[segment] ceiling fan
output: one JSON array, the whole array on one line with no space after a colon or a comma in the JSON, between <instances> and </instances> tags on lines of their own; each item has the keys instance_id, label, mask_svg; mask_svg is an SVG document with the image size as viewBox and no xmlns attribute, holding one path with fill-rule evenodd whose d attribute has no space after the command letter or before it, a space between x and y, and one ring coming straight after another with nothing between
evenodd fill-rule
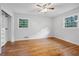
<instances>
[{"instance_id":1,"label":"ceiling fan","mask_svg":"<svg viewBox=\"0 0 79 59\"><path fill-rule=\"evenodd\" d=\"M54 10L54 7L51 6L53 6L52 3L40 3L35 5L40 8L40 12L47 12L51 10Z\"/></svg>"}]
</instances>

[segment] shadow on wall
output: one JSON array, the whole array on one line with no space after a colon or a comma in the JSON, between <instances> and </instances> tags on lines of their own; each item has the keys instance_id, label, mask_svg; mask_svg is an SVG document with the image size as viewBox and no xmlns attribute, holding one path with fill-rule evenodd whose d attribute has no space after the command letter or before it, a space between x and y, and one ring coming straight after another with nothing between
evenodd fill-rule
<instances>
[{"instance_id":1,"label":"shadow on wall","mask_svg":"<svg viewBox=\"0 0 79 59\"><path fill-rule=\"evenodd\" d=\"M28 39L35 39L44 38L48 38L48 36L50 32L49 28L47 27L44 28L39 31L39 32L34 35L33 35Z\"/></svg>"}]
</instances>

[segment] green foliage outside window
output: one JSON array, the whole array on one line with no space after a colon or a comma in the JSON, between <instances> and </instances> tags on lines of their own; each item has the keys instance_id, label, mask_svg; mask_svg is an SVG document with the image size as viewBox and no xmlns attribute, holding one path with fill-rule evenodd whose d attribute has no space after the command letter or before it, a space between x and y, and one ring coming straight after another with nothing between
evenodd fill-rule
<instances>
[{"instance_id":1,"label":"green foliage outside window","mask_svg":"<svg viewBox=\"0 0 79 59\"><path fill-rule=\"evenodd\" d=\"M77 22L78 16L76 15L74 16L73 16L65 18L65 27L77 27Z\"/></svg>"},{"instance_id":2,"label":"green foliage outside window","mask_svg":"<svg viewBox=\"0 0 79 59\"><path fill-rule=\"evenodd\" d=\"M28 26L28 20L26 19L19 19L19 28L27 28Z\"/></svg>"}]
</instances>

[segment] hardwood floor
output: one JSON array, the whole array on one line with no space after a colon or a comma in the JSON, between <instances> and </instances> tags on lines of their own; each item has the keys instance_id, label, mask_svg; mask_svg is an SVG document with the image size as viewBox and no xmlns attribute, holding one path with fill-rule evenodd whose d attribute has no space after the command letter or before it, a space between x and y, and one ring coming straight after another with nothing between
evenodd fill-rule
<instances>
[{"instance_id":1,"label":"hardwood floor","mask_svg":"<svg viewBox=\"0 0 79 59\"><path fill-rule=\"evenodd\" d=\"M69 56L73 56L71 55L78 56L79 56L79 46L76 45L68 42L66 42L62 40L52 37L53 38L43 39L36 39L32 40L18 41L14 42L16 43L7 42L7 44L2 48L2 52L1 56L67 56L65 55Z\"/></svg>"}]
</instances>

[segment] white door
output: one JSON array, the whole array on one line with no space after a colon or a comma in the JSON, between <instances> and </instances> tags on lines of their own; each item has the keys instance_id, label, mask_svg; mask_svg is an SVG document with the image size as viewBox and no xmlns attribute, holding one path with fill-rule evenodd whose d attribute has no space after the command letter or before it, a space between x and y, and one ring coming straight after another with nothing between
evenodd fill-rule
<instances>
[{"instance_id":1,"label":"white door","mask_svg":"<svg viewBox=\"0 0 79 59\"><path fill-rule=\"evenodd\" d=\"M7 41L8 37L8 23L7 18L5 14L6 13L2 13L2 20L1 33L1 46L4 46Z\"/></svg>"},{"instance_id":2,"label":"white door","mask_svg":"<svg viewBox=\"0 0 79 59\"><path fill-rule=\"evenodd\" d=\"M8 27L8 15L5 20L5 37L6 43L8 40L8 34L9 36Z\"/></svg>"}]
</instances>

